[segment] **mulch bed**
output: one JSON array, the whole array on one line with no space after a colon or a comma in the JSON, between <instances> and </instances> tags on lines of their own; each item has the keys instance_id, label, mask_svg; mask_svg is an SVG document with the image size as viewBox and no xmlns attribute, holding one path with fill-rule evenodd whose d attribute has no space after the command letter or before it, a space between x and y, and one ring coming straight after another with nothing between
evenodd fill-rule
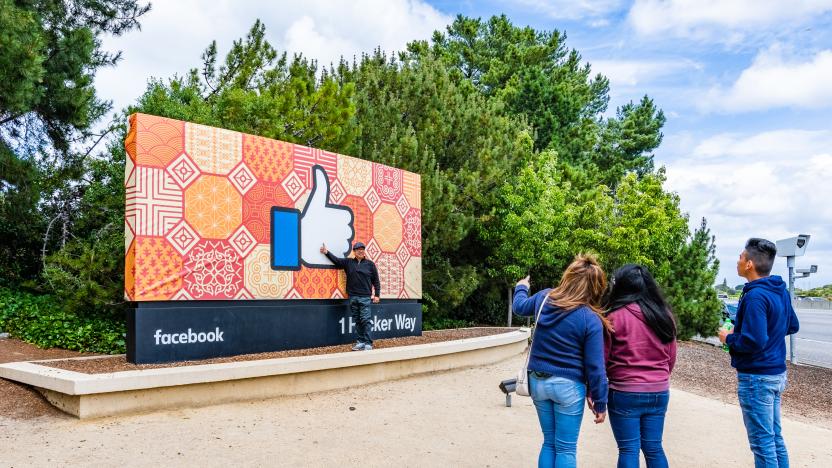
<instances>
[{"instance_id":1,"label":"mulch bed","mask_svg":"<svg viewBox=\"0 0 832 468\"><path fill-rule=\"evenodd\" d=\"M90 374L106 373L150 369L248 361L349 352L352 344L345 345L251 354L201 360L159 364L130 364L123 355L97 359L49 361L40 364L46 366ZM512 330L507 328L472 328L431 331L425 331L422 336L414 336L374 340L373 345L374 349L379 349L440 342L487 336L503 333Z\"/></svg>"},{"instance_id":2,"label":"mulch bed","mask_svg":"<svg viewBox=\"0 0 832 468\"><path fill-rule=\"evenodd\" d=\"M30 419L45 416L61 417L65 415L45 400L38 392L31 387L4 379L0 379L0 416L18 419ZM19 340L10 338L8 339L0 339L0 363L46 359L77 357L92 355L59 349L41 349Z\"/></svg>"},{"instance_id":3,"label":"mulch bed","mask_svg":"<svg viewBox=\"0 0 832 468\"><path fill-rule=\"evenodd\" d=\"M125 356L100 357L96 359L49 361L38 364L91 374L169 367L175 367L256 360L346 352L350 352L351 344L336 346L245 355L213 359L162 364L135 365L127 362ZM0 378L0 417L16 419L31 419L45 416L59 418L67 416L49 403L35 390L29 386ZM374 340L374 349L422 344L478 337L504 333L511 329L503 328L476 328L470 329L427 331L420 337L408 337ZM42 349L16 339L0 339L0 363L92 356L96 355L75 352L59 349Z\"/></svg>"},{"instance_id":4,"label":"mulch bed","mask_svg":"<svg viewBox=\"0 0 832 468\"><path fill-rule=\"evenodd\" d=\"M721 349L708 344L693 342L679 342L677 363L672 376L672 386L689 392L721 400L727 403L738 404L736 371L730 365L730 356ZM787 388L782 397L782 410L785 414L814 422L825 421L827 425L832 426L832 394L828 391L832 386L832 369L808 366L793 366L788 364L788 379Z\"/></svg>"}]
</instances>

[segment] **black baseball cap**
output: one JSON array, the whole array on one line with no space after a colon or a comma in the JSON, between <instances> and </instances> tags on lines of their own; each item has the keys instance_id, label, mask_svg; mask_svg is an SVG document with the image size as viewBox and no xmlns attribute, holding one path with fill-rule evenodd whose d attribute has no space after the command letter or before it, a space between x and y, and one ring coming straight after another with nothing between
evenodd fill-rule
<instances>
[{"instance_id":1,"label":"black baseball cap","mask_svg":"<svg viewBox=\"0 0 832 468\"><path fill-rule=\"evenodd\" d=\"M353 250L361 249L365 249L365 244L361 242L356 242L353 246Z\"/></svg>"}]
</instances>

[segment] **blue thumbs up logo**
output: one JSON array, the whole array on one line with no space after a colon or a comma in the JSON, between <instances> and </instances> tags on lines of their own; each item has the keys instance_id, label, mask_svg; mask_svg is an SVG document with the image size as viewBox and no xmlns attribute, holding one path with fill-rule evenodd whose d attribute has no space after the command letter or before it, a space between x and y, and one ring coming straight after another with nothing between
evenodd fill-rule
<instances>
[{"instance_id":1,"label":"blue thumbs up logo","mask_svg":"<svg viewBox=\"0 0 832 468\"><path fill-rule=\"evenodd\" d=\"M271 207L271 267L275 270L299 270L302 265L314 268L335 268L332 263L319 249L322 244L331 245L330 252L337 256L346 257L349 253L354 234L352 210L348 207L329 203L330 189L329 179L324 168L318 164L312 167L313 187L303 211L291 208Z\"/></svg>"}]
</instances>

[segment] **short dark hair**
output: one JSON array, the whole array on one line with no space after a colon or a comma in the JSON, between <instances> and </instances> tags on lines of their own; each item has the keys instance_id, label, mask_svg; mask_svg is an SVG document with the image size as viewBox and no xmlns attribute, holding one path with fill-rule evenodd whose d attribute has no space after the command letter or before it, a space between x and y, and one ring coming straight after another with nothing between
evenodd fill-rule
<instances>
[{"instance_id":1,"label":"short dark hair","mask_svg":"<svg viewBox=\"0 0 832 468\"><path fill-rule=\"evenodd\" d=\"M760 238L750 238L745 245L746 258L752 261L757 274L764 276L769 275L772 269L777 250L775 244L768 240Z\"/></svg>"}]
</instances>

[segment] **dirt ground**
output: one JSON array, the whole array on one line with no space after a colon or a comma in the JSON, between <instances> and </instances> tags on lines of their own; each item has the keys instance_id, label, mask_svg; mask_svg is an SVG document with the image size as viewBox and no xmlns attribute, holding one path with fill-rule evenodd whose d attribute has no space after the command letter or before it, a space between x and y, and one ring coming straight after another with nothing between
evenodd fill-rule
<instances>
[{"instance_id":1,"label":"dirt ground","mask_svg":"<svg viewBox=\"0 0 832 468\"><path fill-rule=\"evenodd\" d=\"M514 396L512 408L507 408L496 383L515 374L522 361L522 354L500 363L315 394L217 406L86 421L51 416L22 420L0 416L0 448L0 466L297 466L306 467L353 466L360 467L393 466L534 467L542 438L531 399ZM687 392L674 381L663 443L672 466L753 466L738 406ZM793 466L832 467L832 429L785 417L783 427ZM616 446L608 424L594 425L587 410L581 432L578 455L579 467L615 466Z\"/></svg>"},{"instance_id":2,"label":"dirt ground","mask_svg":"<svg viewBox=\"0 0 832 468\"><path fill-rule=\"evenodd\" d=\"M677 364L672 375L672 386L700 395L717 399L727 403L736 404L737 383L735 370L731 368L729 354L709 344L693 342L679 342ZM807 421L818 421L832 429L832 393L828 391L832 386L832 369L809 366L796 366L788 365L788 383L782 399L782 411L789 416Z\"/></svg>"},{"instance_id":3,"label":"dirt ground","mask_svg":"<svg viewBox=\"0 0 832 468\"><path fill-rule=\"evenodd\" d=\"M4 379L0 379L0 417L19 419L29 419L47 416L59 418L64 417L63 413L44 400L39 393L27 386L15 383ZM16 339L0 339L0 363L85 356L92 355L59 349L52 349L44 350Z\"/></svg>"}]
</instances>

